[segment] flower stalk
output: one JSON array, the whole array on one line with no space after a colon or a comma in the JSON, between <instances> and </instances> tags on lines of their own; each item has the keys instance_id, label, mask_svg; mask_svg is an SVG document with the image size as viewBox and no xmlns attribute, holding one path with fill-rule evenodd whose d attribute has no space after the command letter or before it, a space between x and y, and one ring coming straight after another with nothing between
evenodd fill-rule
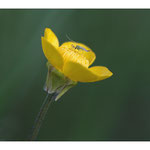
<instances>
[{"instance_id":1,"label":"flower stalk","mask_svg":"<svg viewBox=\"0 0 150 150\"><path fill-rule=\"evenodd\" d=\"M41 126L45 117L47 112L50 105L54 99L55 95L53 94L49 95L51 94L48 93L43 103L37 116L33 127L32 132L30 139L32 141L36 140L38 134Z\"/></svg>"},{"instance_id":2,"label":"flower stalk","mask_svg":"<svg viewBox=\"0 0 150 150\"><path fill-rule=\"evenodd\" d=\"M56 101L65 93L71 88L76 85L77 82L73 81L66 77L60 72L49 63L47 63L48 71L46 80L45 84L44 89L47 93L47 95L43 103L35 121L32 132L30 139L32 141L36 140L38 134L43 121L50 105L53 101Z\"/></svg>"}]
</instances>

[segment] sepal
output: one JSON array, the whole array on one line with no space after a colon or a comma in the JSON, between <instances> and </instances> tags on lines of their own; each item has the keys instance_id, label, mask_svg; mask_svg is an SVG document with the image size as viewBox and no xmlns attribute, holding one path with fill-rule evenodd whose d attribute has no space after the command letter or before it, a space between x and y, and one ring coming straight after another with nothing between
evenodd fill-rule
<instances>
[{"instance_id":1,"label":"sepal","mask_svg":"<svg viewBox=\"0 0 150 150\"><path fill-rule=\"evenodd\" d=\"M50 94L53 94L54 96L54 100L56 101L71 88L77 84L77 82L73 81L65 76L64 75L64 74L59 71L55 68L48 62L47 63L48 71L46 81L44 88L44 90Z\"/></svg>"}]
</instances>

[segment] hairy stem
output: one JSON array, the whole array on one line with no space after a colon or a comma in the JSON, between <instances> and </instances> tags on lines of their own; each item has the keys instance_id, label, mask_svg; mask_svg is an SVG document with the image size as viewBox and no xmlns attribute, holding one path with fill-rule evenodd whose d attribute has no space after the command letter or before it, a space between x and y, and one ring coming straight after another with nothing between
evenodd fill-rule
<instances>
[{"instance_id":1,"label":"hairy stem","mask_svg":"<svg viewBox=\"0 0 150 150\"><path fill-rule=\"evenodd\" d=\"M54 96L55 97L52 93L52 95L48 94L47 95L43 103L37 116L33 127L31 136L30 137L31 142L32 141L36 140L38 134L43 121L50 105L53 100Z\"/></svg>"}]
</instances>

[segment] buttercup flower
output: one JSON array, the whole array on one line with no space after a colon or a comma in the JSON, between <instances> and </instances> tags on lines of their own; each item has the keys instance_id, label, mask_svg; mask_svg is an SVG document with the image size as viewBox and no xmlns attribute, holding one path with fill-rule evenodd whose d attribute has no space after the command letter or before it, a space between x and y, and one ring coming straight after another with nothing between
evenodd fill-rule
<instances>
[{"instance_id":1,"label":"buttercup flower","mask_svg":"<svg viewBox=\"0 0 150 150\"><path fill-rule=\"evenodd\" d=\"M57 69L67 77L73 81L86 82L93 82L103 80L112 76L112 72L108 70L109 69L103 66L99 66L89 67L94 61L96 57L95 53L88 47L85 45L81 43L71 42L73 41L63 43L60 47L58 39L52 30L48 28L45 29L44 37L42 37L42 45L43 51L50 64Z\"/></svg>"},{"instance_id":2,"label":"buttercup flower","mask_svg":"<svg viewBox=\"0 0 150 150\"><path fill-rule=\"evenodd\" d=\"M77 84L78 80L80 82L93 82L103 80L111 76L112 76L112 72L107 69L107 68L103 66L99 66L89 67L94 61L96 57L95 53L88 47L86 45L72 41L64 43L60 46L59 47L59 43L58 39L52 30L48 28L45 29L44 37L41 38L43 51L45 55L48 60L47 67L48 65L48 70L46 82L44 88L44 90L48 93L39 112L34 124L33 129L30 140L35 140L37 136L40 129L40 127L50 105L52 101L57 100L67 91L72 87Z\"/></svg>"},{"instance_id":3,"label":"buttercup flower","mask_svg":"<svg viewBox=\"0 0 150 150\"><path fill-rule=\"evenodd\" d=\"M52 30L48 28L45 29L44 37L41 38L43 51L48 61L48 73L46 83L44 89L46 91L50 94L55 93L55 100L57 100L61 96L70 88L75 85L78 81L81 82L93 82L103 80L112 76L112 72L108 70L109 69L103 66L99 66L89 67L94 61L96 59L96 55L95 54L90 48L83 44L72 41L66 42L59 46L59 42L58 39Z\"/></svg>"}]
</instances>

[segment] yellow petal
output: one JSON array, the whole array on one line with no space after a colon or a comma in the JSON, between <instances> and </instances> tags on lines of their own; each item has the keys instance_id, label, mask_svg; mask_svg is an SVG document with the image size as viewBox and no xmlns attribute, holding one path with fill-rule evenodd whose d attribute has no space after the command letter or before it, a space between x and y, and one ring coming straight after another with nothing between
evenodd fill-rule
<instances>
[{"instance_id":1,"label":"yellow petal","mask_svg":"<svg viewBox=\"0 0 150 150\"><path fill-rule=\"evenodd\" d=\"M55 47L57 47L55 48L59 47L59 42L57 37L53 31L49 28L45 28L44 37L46 39Z\"/></svg>"},{"instance_id":2,"label":"yellow petal","mask_svg":"<svg viewBox=\"0 0 150 150\"><path fill-rule=\"evenodd\" d=\"M70 61L71 62L66 62L64 66L63 71L66 76L74 81L87 82L93 82L103 80L110 77L111 75L112 77L112 72L111 72L105 67L101 66L97 66L89 68L86 67L78 63Z\"/></svg>"},{"instance_id":3,"label":"yellow petal","mask_svg":"<svg viewBox=\"0 0 150 150\"><path fill-rule=\"evenodd\" d=\"M70 49L71 50L75 49L75 51L79 53L80 55L84 57L89 61L89 65L91 65L94 61L96 59L96 55L95 54L90 48L85 45L81 43L71 42L67 42L63 43L60 47L60 49L65 49L63 50L67 49L65 50ZM82 48L80 49L79 50L74 48L77 46L80 46Z\"/></svg>"},{"instance_id":4,"label":"yellow petal","mask_svg":"<svg viewBox=\"0 0 150 150\"><path fill-rule=\"evenodd\" d=\"M63 58L57 48L52 45L45 37L43 37L41 38L42 42L42 46L44 54L50 63L51 64L56 68L60 70L61 70L61 69L63 65Z\"/></svg>"}]
</instances>

